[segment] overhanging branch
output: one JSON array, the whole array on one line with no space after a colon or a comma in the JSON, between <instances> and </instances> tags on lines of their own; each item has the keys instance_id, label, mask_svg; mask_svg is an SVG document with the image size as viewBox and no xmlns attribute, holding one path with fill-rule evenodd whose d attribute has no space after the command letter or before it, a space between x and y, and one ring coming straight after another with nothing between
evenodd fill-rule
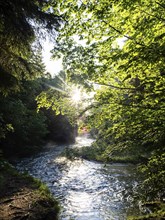
<instances>
[{"instance_id":1,"label":"overhanging branch","mask_svg":"<svg viewBox=\"0 0 165 220\"><path fill-rule=\"evenodd\" d=\"M146 47L146 45L136 41L135 39L129 36L124 34L119 30L113 26L107 23L106 21L102 20L105 24L109 25L109 27L116 31L118 33L122 35L129 40L131 40L135 42L137 44L141 46Z\"/></svg>"},{"instance_id":2,"label":"overhanging branch","mask_svg":"<svg viewBox=\"0 0 165 220\"><path fill-rule=\"evenodd\" d=\"M156 5L157 4L163 8L165 9L165 4L162 4L156 1Z\"/></svg>"},{"instance_id":3,"label":"overhanging branch","mask_svg":"<svg viewBox=\"0 0 165 220\"><path fill-rule=\"evenodd\" d=\"M99 86L104 86L111 87L115 89L126 90L135 90L138 88L126 87L121 87L115 86L111 84L101 83L94 82L94 84L101 85Z\"/></svg>"}]
</instances>

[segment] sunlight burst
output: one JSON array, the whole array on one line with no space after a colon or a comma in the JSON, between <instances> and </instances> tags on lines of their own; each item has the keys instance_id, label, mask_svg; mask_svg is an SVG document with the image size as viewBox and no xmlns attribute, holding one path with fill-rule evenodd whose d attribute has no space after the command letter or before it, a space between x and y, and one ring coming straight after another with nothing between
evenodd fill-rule
<instances>
[{"instance_id":1,"label":"sunlight burst","mask_svg":"<svg viewBox=\"0 0 165 220\"><path fill-rule=\"evenodd\" d=\"M72 91L71 99L76 103L78 103L81 99L81 93L80 89L76 88Z\"/></svg>"}]
</instances>

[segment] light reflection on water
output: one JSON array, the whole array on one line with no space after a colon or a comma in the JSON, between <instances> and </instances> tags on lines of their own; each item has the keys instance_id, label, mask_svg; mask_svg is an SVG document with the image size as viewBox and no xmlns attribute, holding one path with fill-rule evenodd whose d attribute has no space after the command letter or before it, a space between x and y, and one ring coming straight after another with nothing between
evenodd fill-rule
<instances>
[{"instance_id":1,"label":"light reflection on water","mask_svg":"<svg viewBox=\"0 0 165 220\"><path fill-rule=\"evenodd\" d=\"M30 174L46 183L51 191L60 202L62 207L62 210L60 216L60 220L126 220L128 214L133 215L138 214L138 209L133 207L133 200L132 193L135 189L137 184L135 167L133 165L115 164L109 164L105 165L100 163L87 161L88 160L77 159L73 161L68 160L64 157L60 156L60 153L68 146L58 146L54 148L51 148L46 152L39 155L34 158L22 160L17 166L19 170L27 170ZM78 147L90 145L94 141L86 136L84 137L78 137L76 144L69 147Z\"/></svg>"}]
</instances>

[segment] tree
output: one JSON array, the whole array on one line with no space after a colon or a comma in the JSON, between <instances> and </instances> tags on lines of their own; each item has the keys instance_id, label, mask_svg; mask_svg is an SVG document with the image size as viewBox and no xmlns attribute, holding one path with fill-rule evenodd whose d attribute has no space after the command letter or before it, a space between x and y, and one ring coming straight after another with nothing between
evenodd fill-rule
<instances>
[{"instance_id":1,"label":"tree","mask_svg":"<svg viewBox=\"0 0 165 220\"><path fill-rule=\"evenodd\" d=\"M67 20L58 41L59 50L64 56L63 60L71 79L89 86L89 85L98 84L104 88L98 92L96 99L100 104L102 111L109 112L103 115L102 119L107 118L107 114L118 111L119 119L123 118L124 124L127 119L139 114L140 110L142 115L137 117L144 125L142 131L145 127L148 133L148 127L145 123L152 124L155 130L160 129L161 134L164 130L164 123L160 123L164 117L164 93L165 89L164 58L164 42L165 36L164 19L164 5L160 3L149 0L130 2L120 1L120 4L116 1L110 2L105 0L101 0L96 3L95 1L82 1L80 4L75 1L66 1L61 7L61 13L63 13L62 9L65 9L63 15ZM120 38L126 42L122 48L116 43ZM79 36L80 41L77 43L73 40L75 35ZM81 43L82 38L87 41L85 47ZM138 125L139 121L133 121L131 122ZM153 131L152 134L157 133Z\"/></svg>"},{"instance_id":2,"label":"tree","mask_svg":"<svg viewBox=\"0 0 165 220\"><path fill-rule=\"evenodd\" d=\"M42 90L41 82L36 80L37 81L26 81L22 82L22 89L15 94L11 94L6 97L1 96L0 101L0 110L2 117L3 121L1 121L2 125L3 131L1 131L1 135L0 144L1 145L0 149L2 149L5 156L9 156L22 155L26 156L33 153L38 150L42 143L48 132L46 121L47 119L45 115L41 112L37 113L37 107L35 99L36 95Z\"/></svg>"},{"instance_id":3,"label":"tree","mask_svg":"<svg viewBox=\"0 0 165 220\"><path fill-rule=\"evenodd\" d=\"M41 1L37 0L31 0L27 1L23 0L20 1L16 0L9 0L5 1L5 2L1 0L0 3L0 79L0 92L5 95L12 91L18 91L22 79L31 79L37 76L41 76L40 65L34 59L34 55L35 57L38 50L41 39L43 39L45 34L44 30L54 33L53 31L56 31L60 25L61 18L55 12L51 12L52 4L56 3L44 0Z\"/></svg>"},{"instance_id":4,"label":"tree","mask_svg":"<svg viewBox=\"0 0 165 220\"><path fill-rule=\"evenodd\" d=\"M43 65L41 61L41 45L42 41L46 36L46 31L50 35L54 35L60 25L62 18L58 16L58 12L53 10L52 7L55 3L51 1L41 0L43 1L35 0L31 0L27 1L23 0L9 0L5 1L0 0L0 96L7 96L14 93L20 91L23 85L26 80L33 80L37 77L41 77L44 73L44 69ZM0 123L1 127L0 132L0 138L4 138L7 133L12 130L12 126L10 122L6 123L4 117L4 115L1 111L0 116Z\"/></svg>"},{"instance_id":5,"label":"tree","mask_svg":"<svg viewBox=\"0 0 165 220\"><path fill-rule=\"evenodd\" d=\"M164 152L165 122L165 46L165 29L164 25L165 19L165 4L160 1L145 0L139 1L115 1L101 0L81 1L69 0L59 4L61 14L68 21L65 22L58 38L58 43L54 50L55 53L62 54L65 67L70 77L74 82L81 83L88 87L98 84L99 88L95 97L96 101L91 118L92 122L100 131L100 136L110 145L107 150L107 158L114 151L125 149L128 151L140 149L150 152ZM124 42L122 46L119 44L120 40ZM80 39L77 43L75 38Z\"/></svg>"}]
</instances>

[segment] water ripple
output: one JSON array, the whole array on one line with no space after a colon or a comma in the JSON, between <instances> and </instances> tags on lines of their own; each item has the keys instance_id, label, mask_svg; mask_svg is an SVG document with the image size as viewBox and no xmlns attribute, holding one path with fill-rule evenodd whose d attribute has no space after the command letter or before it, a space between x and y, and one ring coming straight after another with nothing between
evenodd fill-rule
<instances>
[{"instance_id":1,"label":"water ripple","mask_svg":"<svg viewBox=\"0 0 165 220\"><path fill-rule=\"evenodd\" d=\"M76 160L72 161L68 160L64 157L60 156L60 154L67 146L56 146L54 147L50 147L48 151L38 155L38 156L28 159L24 159L17 164L17 168L21 171L28 171L33 176L40 179L45 182L55 197L59 199L62 209L60 216L60 220L122 220L127 219L127 214L138 214L138 210L134 205L134 199L132 196L132 192L136 190L136 185L138 184L138 180L136 180L136 174L134 165L114 164L109 164L104 167L104 164L82 160ZM86 137L78 137L78 142L74 145L69 147L80 147L86 145L90 146L93 140Z\"/></svg>"}]
</instances>

